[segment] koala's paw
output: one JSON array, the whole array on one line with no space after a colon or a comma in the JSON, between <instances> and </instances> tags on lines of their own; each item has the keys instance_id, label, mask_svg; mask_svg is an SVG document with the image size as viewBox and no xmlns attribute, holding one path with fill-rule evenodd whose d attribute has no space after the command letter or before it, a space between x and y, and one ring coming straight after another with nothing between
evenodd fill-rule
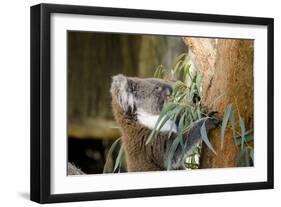
<instances>
[{"instance_id":1,"label":"koala's paw","mask_svg":"<svg viewBox=\"0 0 281 207\"><path fill-rule=\"evenodd\" d=\"M211 122L212 120L213 126L214 124L216 128L217 127L221 126L222 122L222 120L218 118L210 118Z\"/></svg>"},{"instance_id":2,"label":"koala's paw","mask_svg":"<svg viewBox=\"0 0 281 207\"><path fill-rule=\"evenodd\" d=\"M222 121L221 119L217 117L218 112L214 112L216 111L212 112L209 112L208 115L209 119L208 117L208 123L210 126L210 128L215 128L221 126L222 122Z\"/></svg>"}]
</instances>

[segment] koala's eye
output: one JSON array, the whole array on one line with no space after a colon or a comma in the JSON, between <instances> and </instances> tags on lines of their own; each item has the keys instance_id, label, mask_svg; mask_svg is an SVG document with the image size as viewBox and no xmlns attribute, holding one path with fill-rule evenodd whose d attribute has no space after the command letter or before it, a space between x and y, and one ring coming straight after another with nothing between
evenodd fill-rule
<instances>
[{"instance_id":1,"label":"koala's eye","mask_svg":"<svg viewBox=\"0 0 281 207\"><path fill-rule=\"evenodd\" d=\"M162 91L162 87L161 86L157 86L154 88L158 91Z\"/></svg>"}]
</instances>

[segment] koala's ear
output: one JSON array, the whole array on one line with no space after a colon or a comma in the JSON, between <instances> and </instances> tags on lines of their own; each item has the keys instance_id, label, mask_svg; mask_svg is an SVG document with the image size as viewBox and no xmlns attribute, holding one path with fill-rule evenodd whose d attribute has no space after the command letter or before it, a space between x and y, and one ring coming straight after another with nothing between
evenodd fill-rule
<instances>
[{"instance_id":1,"label":"koala's ear","mask_svg":"<svg viewBox=\"0 0 281 207\"><path fill-rule=\"evenodd\" d=\"M114 96L116 97L118 102L124 111L127 112L133 111L134 107L134 100L133 95L131 92L130 85L131 87L130 81L127 77L121 74L114 76L112 81L111 90L112 96Z\"/></svg>"}]
</instances>

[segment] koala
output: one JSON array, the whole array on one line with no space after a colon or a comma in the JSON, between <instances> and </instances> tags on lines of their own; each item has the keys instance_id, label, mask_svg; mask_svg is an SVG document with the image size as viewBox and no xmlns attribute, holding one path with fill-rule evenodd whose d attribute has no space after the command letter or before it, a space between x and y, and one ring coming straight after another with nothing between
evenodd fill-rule
<instances>
[{"instance_id":1,"label":"koala","mask_svg":"<svg viewBox=\"0 0 281 207\"><path fill-rule=\"evenodd\" d=\"M122 135L121 139L124 146L126 163L128 172L155 171L167 170L166 161L166 156L169 149L177 135L177 124L170 120L167 121L161 129L157 136L150 143L146 144L148 138L154 128L159 117L160 112L168 101L172 93L173 89L171 84L163 80L155 78L142 78L128 77L120 74L113 77L110 91L112 98L112 109L116 122L120 126ZM189 131L184 135L184 149L187 153L192 151L197 144L201 141L200 129L203 123L205 122L207 132L217 126L217 123L211 118L206 117L193 123L193 125ZM182 151L182 147L177 147L172 164L172 170L185 169L180 155Z\"/></svg>"}]
</instances>

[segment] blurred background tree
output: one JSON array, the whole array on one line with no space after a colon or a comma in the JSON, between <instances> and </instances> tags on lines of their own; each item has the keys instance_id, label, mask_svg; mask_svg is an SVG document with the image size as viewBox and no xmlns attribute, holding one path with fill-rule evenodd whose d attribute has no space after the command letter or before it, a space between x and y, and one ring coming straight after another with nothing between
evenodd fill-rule
<instances>
[{"instance_id":1,"label":"blurred background tree","mask_svg":"<svg viewBox=\"0 0 281 207\"><path fill-rule=\"evenodd\" d=\"M68 43L68 72L67 77L68 81L67 92L68 138L68 159L84 172L89 174L96 173L102 173L105 160L105 156L110 146L114 140L120 137L120 133L113 119L111 108L111 99L109 91L112 76L117 74L122 73L128 76L147 77L152 77L157 67L161 64L168 66L172 65L175 57L179 54L187 52L187 48L184 44L181 37L174 36L144 35L84 32L68 31Z\"/></svg>"}]
</instances>

